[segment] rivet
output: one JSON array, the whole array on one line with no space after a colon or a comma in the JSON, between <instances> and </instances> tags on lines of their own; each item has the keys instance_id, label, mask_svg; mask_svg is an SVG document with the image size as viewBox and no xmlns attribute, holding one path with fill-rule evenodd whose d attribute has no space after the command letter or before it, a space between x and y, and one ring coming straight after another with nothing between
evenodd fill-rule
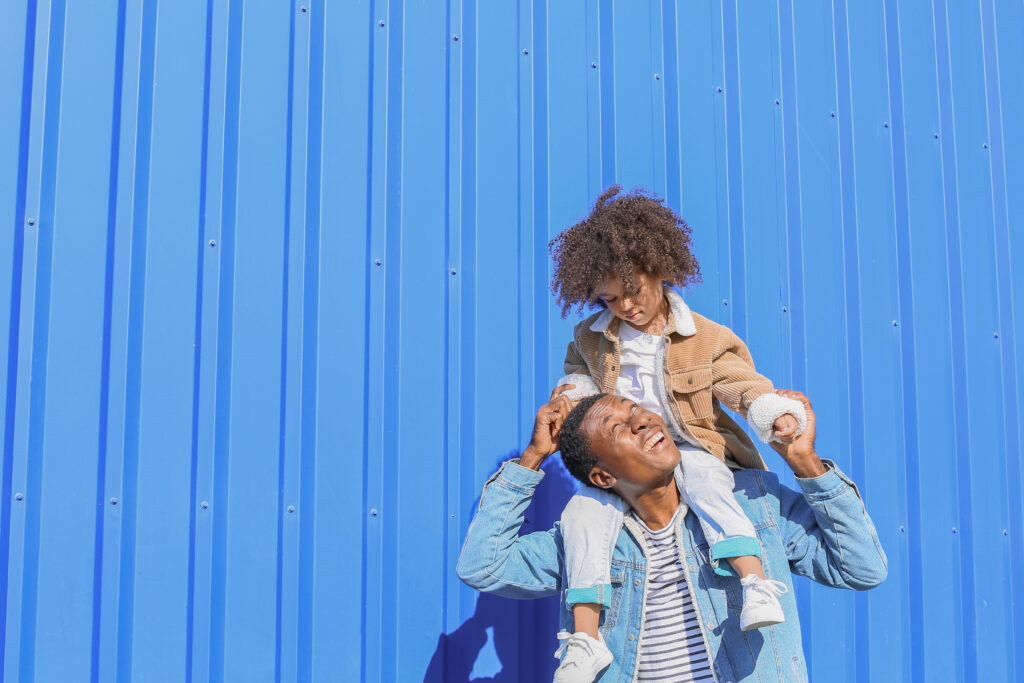
<instances>
[{"instance_id":1,"label":"rivet","mask_svg":"<svg viewBox=\"0 0 1024 683\"><path fill-rule=\"evenodd\" d=\"M835 112L830 112L830 116L831 118L835 118L836 115Z\"/></svg>"},{"instance_id":2,"label":"rivet","mask_svg":"<svg viewBox=\"0 0 1024 683\"><path fill-rule=\"evenodd\" d=\"M998 338L998 332L997 332L993 334L993 338Z\"/></svg>"},{"instance_id":3,"label":"rivet","mask_svg":"<svg viewBox=\"0 0 1024 683\"><path fill-rule=\"evenodd\" d=\"M14 498L18 501L23 501L24 497L25 496L21 493L17 493Z\"/></svg>"},{"instance_id":4,"label":"rivet","mask_svg":"<svg viewBox=\"0 0 1024 683\"><path fill-rule=\"evenodd\" d=\"M524 55L528 55L529 53L528 49L524 48L523 50L522 48L522 54Z\"/></svg>"},{"instance_id":5,"label":"rivet","mask_svg":"<svg viewBox=\"0 0 1024 683\"><path fill-rule=\"evenodd\" d=\"M211 248L215 247L216 246L216 242L214 239L210 239L208 243Z\"/></svg>"},{"instance_id":6,"label":"rivet","mask_svg":"<svg viewBox=\"0 0 1024 683\"><path fill-rule=\"evenodd\" d=\"M628 639L628 640L632 641L635 640L635 635L633 634L629 634Z\"/></svg>"},{"instance_id":7,"label":"rivet","mask_svg":"<svg viewBox=\"0 0 1024 683\"><path fill-rule=\"evenodd\" d=\"M898 321L894 320L892 322L892 326L895 327L899 326L898 325Z\"/></svg>"},{"instance_id":8,"label":"rivet","mask_svg":"<svg viewBox=\"0 0 1024 683\"><path fill-rule=\"evenodd\" d=\"M724 306L728 306L728 302L727 299L723 299L722 301L722 305Z\"/></svg>"},{"instance_id":9,"label":"rivet","mask_svg":"<svg viewBox=\"0 0 1024 683\"><path fill-rule=\"evenodd\" d=\"M784 305L781 309L783 313L787 313L788 312L788 308L785 306Z\"/></svg>"},{"instance_id":10,"label":"rivet","mask_svg":"<svg viewBox=\"0 0 1024 683\"><path fill-rule=\"evenodd\" d=\"M378 259L375 259L375 265L377 266L381 266L382 264L382 262L380 258L376 258Z\"/></svg>"},{"instance_id":11,"label":"rivet","mask_svg":"<svg viewBox=\"0 0 1024 683\"><path fill-rule=\"evenodd\" d=\"M938 139L939 137L938 133L934 133L933 135L934 139Z\"/></svg>"},{"instance_id":12,"label":"rivet","mask_svg":"<svg viewBox=\"0 0 1024 683\"><path fill-rule=\"evenodd\" d=\"M983 143L983 149L988 149L988 145L987 143Z\"/></svg>"},{"instance_id":13,"label":"rivet","mask_svg":"<svg viewBox=\"0 0 1024 683\"><path fill-rule=\"evenodd\" d=\"M35 224L35 219L33 218L28 218L27 221L27 225L30 226L34 226Z\"/></svg>"},{"instance_id":14,"label":"rivet","mask_svg":"<svg viewBox=\"0 0 1024 683\"><path fill-rule=\"evenodd\" d=\"M1005 536L1007 536L1008 535L1008 531L1005 529L1002 530L1002 535Z\"/></svg>"},{"instance_id":15,"label":"rivet","mask_svg":"<svg viewBox=\"0 0 1024 683\"><path fill-rule=\"evenodd\" d=\"M458 42L459 40L459 36L456 34L455 33L452 37L452 39L454 42Z\"/></svg>"},{"instance_id":16,"label":"rivet","mask_svg":"<svg viewBox=\"0 0 1024 683\"><path fill-rule=\"evenodd\" d=\"M375 508L371 508L370 513L371 517L377 517L379 513L377 509Z\"/></svg>"},{"instance_id":17,"label":"rivet","mask_svg":"<svg viewBox=\"0 0 1024 683\"><path fill-rule=\"evenodd\" d=\"M721 88L720 86L716 88L716 90L718 93L722 93L723 91L722 86Z\"/></svg>"},{"instance_id":18,"label":"rivet","mask_svg":"<svg viewBox=\"0 0 1024 683\"><path fill-rule=\"evenodd\" d=\"M654 75L654 79L656 80L660 80L660 75L656 73Z\"/></svg>"},{"instance_id":19,"label":"rivet","mask_svg":"<svg viewBox=\"0 0 1024 683\"><path fill-rule=\"evenodd\" d=\"M206 501L202 501L201 504L202 509L208 509L209 507L209 503Z\"/></svg>"},{"instance_id":20,"label":"rivet","mask_svg":"<svg viewBox=\"0 0 1024 683\"><path fill-rule=\"evenodd\" d=\"M903 527L902 524L899 528L899 532L902 533L906 532L905 531L904 525Z\"/></svg>"},{"instance_id":21,"label":"rivet","mask_svg":"<svg viewBox=\"0 0 1024 683\"><path fill-rule=\"evenodd\" d=\"M307 10L306 6L301 6L300 8L300 12L305 13L307 12Z\"/></svg>"},{"instance_id":22,"label":"rivet","mask_svg":"<svg viewBox=\"0 0 1024 683\"><path fill-rule=\"evenodd\" d=\"M591 62L591 65L590 65L592 69L597 69L597 63L595 62Z\"/></svg>"},{"instance_id":23,"label":"rivet","mask_svg":"<svg viewBox=\"0 0 1024 683\"><path fill-rule=\"evenodd\" d=\"M453 513L451 514L450 515L450 519L455 519L455 514Z\"/></svg>"},{"instance_id":24,"label":"rivet","mask_svg":"<svg viewBox=\"0 0 1024 683\"><path fill-rule=\"evenodd\" d=\"M450 269L450 274L454 276L455 275L457 274L457 271L454 267Z\"/></svg>"},{"instance_id":25,"label":"rivet","mask_svg":"<svg viewBox=\"0 0 1024 683\"><path fill-rule=\"evenodd\" d=\"M774 102L775 105L780 105L780 101L779 99L775 99Z\"/></svg>"},{"instance_id":26,"label":"rivet","mask_svg":"<svg viewBox=\"0 0 1024 683\"><path fill-rule=\"evenodd\" d=\"M379 20L378 23L379 27L384 27L385 25L385 21L383 20Z\"/></svg>"},{"instance_id":27,"label":"rivet","mask_svg":"<svg viewBox=\"0 0 1024 683\"><path fill-rule=\"evenodd\" d=\"M293 513L295 512L295 508L294 505L289 505L287 508L288 513Z\"/></svg>"},{"instance_id":28,"label":"rivet","mask_svg":"<svg viewBox=\"0 0 1024 683\"><path fill-rule=\"evenodd\" d=\"M884 128L888 128L889 126L888 122L883 122L883 126Z\"/></svg>"},{"instance_id":29,"label":"rivet","mask_svg":"<svg viewBox=\"0 0 1024 683\"><path fill-rule=\"evenodd\" d=\"M957 534L957 530L955 527L951 529L953 534Z\"/></svg>"},{"instance_id":30,"label":"rivet","mask_svg":"<svg viewBox=\"0 0 1024 683\"><path fill-rule=\"evenodd\" d=\"M115 507L118 503L118 499L116 497L112 497L110 500L110 504Z\"/></svg>"}]
</instances>

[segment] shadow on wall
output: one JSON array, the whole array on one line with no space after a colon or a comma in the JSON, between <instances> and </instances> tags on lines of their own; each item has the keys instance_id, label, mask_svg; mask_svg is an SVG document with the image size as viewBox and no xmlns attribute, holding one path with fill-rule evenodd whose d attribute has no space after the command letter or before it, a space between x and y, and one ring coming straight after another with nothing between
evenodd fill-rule
<instances>
[{"instance_id":1,"label":"shadow on wall","mask_svg":"<svg viewBox=\"0 0 1024 683\"><path fill-rule=\"evenodd\" d=\"M516 683L520 681L551 680L557 663L552 654L558 645L556 635L559 625L560 607L558 597L552 597L534 600L515 600L488 594L478 594L474 614L450 634L441 634L423 679L424 683ZM520 534L549 529L559 518L563 508L576 489L575 481L562 466L558 456L551 456L542 468L546 474L526 512L526 520ZM496 471L501 462L517 454L511 454L496 463L492 471ZM529 659L519 656L525 652L535 653ZM478 500L471 509L476 510Z\"/></svg>"}]
</instances>

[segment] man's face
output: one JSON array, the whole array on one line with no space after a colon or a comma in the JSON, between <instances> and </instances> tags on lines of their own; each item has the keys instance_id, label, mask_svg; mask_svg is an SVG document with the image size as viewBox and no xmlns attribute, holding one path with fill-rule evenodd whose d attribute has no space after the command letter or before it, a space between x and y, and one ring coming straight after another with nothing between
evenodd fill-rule
<instances>
[{"instance_id":1,"label":"man's face","mask_svg":"<svg viewBox=\"0 0 1024 683\"><path fill-rule=\"evenodd\" d=\"M635 289L630 289L618 275L609 276L600 281L595 288L595 292L598 297L616 317L638 328L644 328L658 314L664 296L660 278L647 274L637 269L634 274Z\"/></svg>"},{"instance_id":2,"label":"man's face","mask_svg":"<svg viewBox=\"0 0 1024 683\"><path fill-rule=\"evenodd\" d=\"M611 394L598 400L588 412L581 427L598 462L591 474L591 480L598 486L607 487L617 481L641 490L662 483L678 464L680 456L667 428L659 415L645 410L628 399ZM603 478L596 470L609 474L614 481Z\"/></svg>"}]
</instances>

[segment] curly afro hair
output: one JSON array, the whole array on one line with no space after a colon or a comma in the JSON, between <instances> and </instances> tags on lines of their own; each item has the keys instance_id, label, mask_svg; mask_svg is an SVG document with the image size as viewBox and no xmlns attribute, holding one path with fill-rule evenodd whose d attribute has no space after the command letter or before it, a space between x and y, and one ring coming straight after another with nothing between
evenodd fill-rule
<instances>
[{"instance_id":1,"label":"curly afro hair","mask_svg":"<svg viewBox=\"0 0 1024 683\"><path fill-rule=\"evenodd\" d=\"M586 397L580 400L563 422L558 440L563 463L574 477L585 485L594 486L589 477L590 472L597 463L597 457L593 455L581 427L586 414L597 401L608 394L603 393Z\"/></svg>"},{"instance_id":2,"label":"curly afro hair","mask_svg":"<svg viewBox=\"0 0 1024 683\"><path fill-rule=\"evenodd\" d=\"M638 269L661 278L669 284L683 286L701 281L699 265L691 250L691 229L677 213L665 205L663 200L639 188L620 195L621 187L615 184L600 195L591 212L585 219L560 233L548 244L555 265L551 287L564 318L574 306L578 312L586 306L596 308L605 306L593 293L597 284L609 276L618 275L631 288L635 288L634 271Z\"/></svg>"}]
</instances>

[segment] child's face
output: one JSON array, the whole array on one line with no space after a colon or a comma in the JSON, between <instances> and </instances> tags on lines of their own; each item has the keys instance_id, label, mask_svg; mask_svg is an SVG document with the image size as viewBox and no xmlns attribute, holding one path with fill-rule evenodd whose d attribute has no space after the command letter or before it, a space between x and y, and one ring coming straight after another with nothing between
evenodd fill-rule
<instances>
[{"instance_id":1,"label":"child's face","mask_svg":"<svg viewBox=\"0 0 1024 683\"><path fill-rule=\"evenodd\" d=\"M630 290L624 282L616 275L609 276L597 284L596 295L616 317L627 322L634 327L643 329L657 316L662 307L663 295L661 278L636 270L634 274L635 290Z\"/></svg>"}]
</instances>

